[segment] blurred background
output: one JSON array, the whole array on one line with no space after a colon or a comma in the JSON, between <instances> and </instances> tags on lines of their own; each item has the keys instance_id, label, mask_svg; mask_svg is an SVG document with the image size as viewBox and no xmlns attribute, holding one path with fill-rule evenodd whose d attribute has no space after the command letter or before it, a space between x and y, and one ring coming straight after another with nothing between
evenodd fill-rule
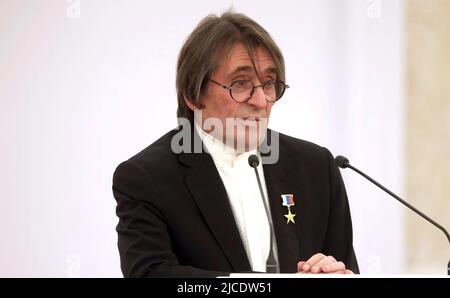
<instances>
[{"instance_id":1,"label":"blurred background","mask_svg":"<svg viewBox=\"0 0 450 298\"><path fill-rule=\"evenodd\" d=\"M178 52L184 40L202 18L211 13L219 14L231 8L253 18L269 31L285 55L288 82L291 87L272 111L270 127L283 133L317 143L330 149L334 155L343 154L353 163L450 230L450 0L403 0L240 1L48 0L0 0L0 225L0 277L121 277L117 245L115 203L111 189L113 171L120 162L130 157L176 126L175 68ZM344 169L343 175L347 188L353 220L355 249L362 274L445 274L450 248L442 233L354 173Z\"/></svg>"}]
</instances>

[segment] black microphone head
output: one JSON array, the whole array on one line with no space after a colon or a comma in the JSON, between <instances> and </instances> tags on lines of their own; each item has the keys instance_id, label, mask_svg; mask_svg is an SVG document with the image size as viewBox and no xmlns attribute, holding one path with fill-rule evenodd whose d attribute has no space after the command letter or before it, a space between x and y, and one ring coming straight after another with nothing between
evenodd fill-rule
<instances>
[{"instance_id":1,"label":"black microphone head","mask_svg":"<svg viewBox=\"0 0 450 298\"><path fill-rule=\"evenodd\" d=\"M259 160L258 156L253 154L249 156L248 161L249 165L254 168L258 166L259 164Z\"/></svg>"},{"instance_id":2,"label":"black microphone head","mask_svg":"<svg viewBox=\"0 0 450 298\"><path fill-rule=\"evenodd\" d=\"M345 157L340 155L335 157L335 162L338 167L342 168L346 168L350 164L348 159Z\"/></svg>"}]
</instances>

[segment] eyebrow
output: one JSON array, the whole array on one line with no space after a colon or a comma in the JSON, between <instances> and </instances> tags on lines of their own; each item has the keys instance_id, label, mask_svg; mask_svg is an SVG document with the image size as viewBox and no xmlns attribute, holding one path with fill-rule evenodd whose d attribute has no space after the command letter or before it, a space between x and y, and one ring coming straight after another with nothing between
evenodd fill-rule
<instances>
[{"instance_id":1,"label":"eyebrow","mask_svg":"<svg viewBox=\"0 0 450 298\"><path fill-rule=\"evenodd\" d=\"M243 73L254 72L254 70L252 66L239 66L231 73L230 73L228 77L231 78L238 75L238 74ZM264 75L269 74L276 74L276 68L274 67L270 67L263 71L263 73Z\"/></svg>"}]
</instances>

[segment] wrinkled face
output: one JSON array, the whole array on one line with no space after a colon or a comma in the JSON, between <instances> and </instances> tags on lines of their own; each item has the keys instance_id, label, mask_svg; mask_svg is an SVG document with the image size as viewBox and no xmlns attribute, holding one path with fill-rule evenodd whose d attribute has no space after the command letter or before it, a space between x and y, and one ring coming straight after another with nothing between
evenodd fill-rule
<instances>
[{"instance_id":1,"label":"wrinkled face","mask_svg":"<svg viewBox=\"0 0 450 298\"><path fill-rule=\"evenodd\" d=\"M248 151L257 147L263 140L265 136L269 117L273 103L265 100L266 95L261 87L254 89L254 92L249 100L241 103L234 101L230 95L230 91L212 82L208 82L207 88L200 100L202 107L202 119L203 129L221 140L229 146L242 151ZM254 86L258 86L267 81L276 79L276 73L275 64L269 52L263 48L255 48L254 53L254 59L256 70L254 69L247 50L243 44L239 43L233 46L229 54L225 56L216 71L211 75L210 79L230 87L235 81L242 80L249 80L253 82ZM217 129L219 125L214 125L218 120L222 125L221 129Z\"/></svg>"}]
</instances>

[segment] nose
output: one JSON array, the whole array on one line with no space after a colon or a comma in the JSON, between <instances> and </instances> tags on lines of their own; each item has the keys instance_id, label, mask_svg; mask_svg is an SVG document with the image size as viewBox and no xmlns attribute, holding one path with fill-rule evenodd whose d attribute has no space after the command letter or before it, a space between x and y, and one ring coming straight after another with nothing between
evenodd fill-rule
<instances>
[{"instance_id":1,"label":"nose","mask_svg":"<svg viewBox=\"0 0 450 298\"><path fill-rule=\"evenodd\" d=\"M267 104L266 97L266 96L263 90L262 86L259 86L255 88L253 94L249 100L248 99L247 104L255 107L259 109L265 108Z\"/></svg>"}]
</instances>

